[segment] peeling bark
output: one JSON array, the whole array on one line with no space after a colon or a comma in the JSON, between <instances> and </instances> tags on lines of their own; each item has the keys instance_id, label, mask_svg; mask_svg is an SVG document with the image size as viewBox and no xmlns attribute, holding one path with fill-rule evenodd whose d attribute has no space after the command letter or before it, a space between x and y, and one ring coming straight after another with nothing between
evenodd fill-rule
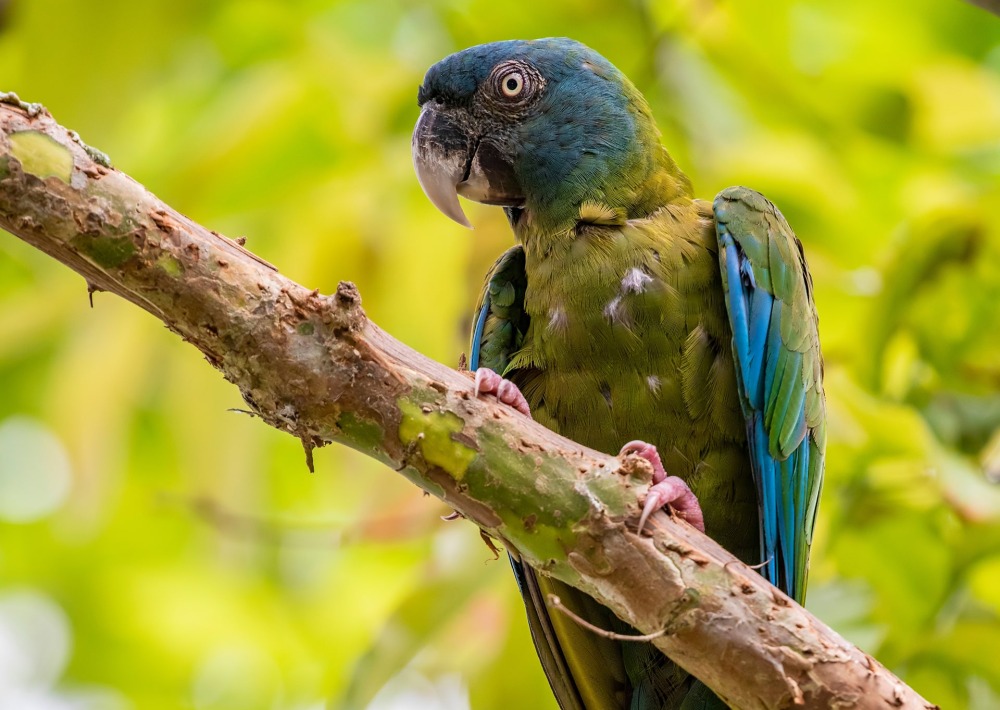
<instances>
[{"instance_id":1,"label":"peeling bark","mask_svg":"<svg viewBox=\"0 0 1000 710\"><path fill-rule=\"evenodd\" d=\"M365 317L357 288L344 281L331 296L295 284L235 241L200 226L170 208L57 123L42 107L0 94L0 226L83 275L90 290L112 291L150 312L196 348L240 390L249 407L267 423L300 439L309 457L313 448L338 441L377 459L453 507L541 571L589 593L642 633L666 632L654 643L736 708L934 708L871 657L858 650L703 534L661 513L654 516L642 536L636 534L637 500L651 482L650 466L635 456L620 460L583 447L492 401L474 398L470 378L430 360L392 338Z\"/></svg>"}]
</instances>

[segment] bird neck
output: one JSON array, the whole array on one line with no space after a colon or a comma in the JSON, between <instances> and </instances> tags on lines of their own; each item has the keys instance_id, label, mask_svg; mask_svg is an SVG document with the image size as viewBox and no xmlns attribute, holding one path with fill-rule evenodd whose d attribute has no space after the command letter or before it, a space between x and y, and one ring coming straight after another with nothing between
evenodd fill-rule
<instances>
[{"instance_id":1,"label":"bird neck","mask_svg":"<svg viewBox=\"0 0 1000 710\"><path fill-rule=\"evenodd\" d=\"M568 174L536 191L526 190L528 196L522 208L508 208L507 213L517 238L529 253L550 250L560 245L567 246L589 225L613 226L624 225L627 220L645 218L667 205L692 201L692 190L690 182L660 143L656 133L654 143L641 149L626 151L600 159L593 155L583 156Z\"/></svg>"}]
</instances>

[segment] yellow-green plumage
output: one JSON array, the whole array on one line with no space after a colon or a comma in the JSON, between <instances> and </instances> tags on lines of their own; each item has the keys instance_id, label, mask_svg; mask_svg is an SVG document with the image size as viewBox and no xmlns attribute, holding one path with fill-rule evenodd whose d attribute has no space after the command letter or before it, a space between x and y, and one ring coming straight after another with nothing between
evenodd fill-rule
<instances>
[{"instance_id":1,"label":"yellow-green plumage","mask_svg":"<svg viewBox=\"0 0 1000 710\"><path fill-rule=\"evenodd\" d=\"M524 254L526 330L508 362L481 357L480 365L498 369L522 388L536 420L570 438L612 454L625 442L637 438L656 444L668 473L684 478L703 503L707 533L750 564L759 562L756 497L746 444L745 425L738 400L729 329L723 297L714 221L708 204L682 196L647 217L616 226L585 225L533 253L530 239L525 241ZM620 644L599 638L558 614L551 620L561 636L573 638L566 660L589 708L627 707L631 684L623 667L613 674L592 672L595 657L608 668L607 655L621 652ZM654 707L674 707L692 682L649 646L650 657L660 664L660 687L665 697ZM482 350L510 333L508 319L487 317ZM581 595L547 578L537 578L543 595L551 591L567 601ZM583 603L576 609L606 628L616 620L597 611L592 603ZM668 697L676 682L679 698Z\"/></svg>"},{"instance_id":2,"label":"yellow-green plumage","mask_svg":"<svg viewBox=\"0 0 1000 710\"><path fill-rule=\"evenodd\" d=\"M728 485L720 505L705 509L707 528L725 546L749 560L757 555L756 498L746 452L745 425L738 400L727 316L722 291L714 223L709 205L683 197L645 217L617 227L585 226L538 254L525 244L527 285L523 307L531 321L520 348L507 365L507 375L522 388L536 420L570 438L603 451L616 452L624 442L638 438L657 446L668 473L683 477L701 499L713 500L719 470L740 485ZM732 512L744 510L734 521Z\"/></svg>"}]
</instances>

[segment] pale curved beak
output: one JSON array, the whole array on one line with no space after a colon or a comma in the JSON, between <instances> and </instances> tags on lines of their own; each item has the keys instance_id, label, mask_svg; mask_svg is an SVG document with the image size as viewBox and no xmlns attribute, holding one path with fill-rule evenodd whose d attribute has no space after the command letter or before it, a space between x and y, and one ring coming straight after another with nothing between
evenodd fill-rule
<instances>
[{"instance_id":1,"label":"pale curved beak","mask_svg":"<svg viewBox=\"0 0 1000 710\"><path fill-rule=\"evenodd\" d=\"M425 194L442 213L462 225L472 228L459 203L458 195L485 204L513 207L524 205L524 196L510 160L499 150L494 137L474 135L463 124L461 115L456 117L455 109L442 108L439 103L434 102L425 104L414 130L411 147L414 167L420 184Z\"/></svg>"},{"instance_id":2,"label":"pale curved beak","mask_svg":"<svg viewBox=\"0 0 1000 710\"><path fill-rule=\"evenodd\" d=\"M473 228L458 202L458 185L467 177L474 148L472 140L465 130L444 113L429 104L423 108L414 130L411 146L413 163L418 180L426 196L443 214L465 227Z\"/></svg>"}]
</instances>

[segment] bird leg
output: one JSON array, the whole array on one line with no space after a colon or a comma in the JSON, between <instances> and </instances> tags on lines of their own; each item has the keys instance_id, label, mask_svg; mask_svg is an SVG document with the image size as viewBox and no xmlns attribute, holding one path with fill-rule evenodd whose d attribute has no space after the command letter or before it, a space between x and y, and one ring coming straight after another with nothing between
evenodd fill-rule
<instances>
[{"instance_id":1,"label":"bird leg","mask_svg":"<svg viewBox=\"0 0 1000 710\"><path fill-rule=\"evenodd\" d=\"M624 445L618 456L634 454L646 460L653 468L653 484L648 490L637 530L641 533L650 514L667 505L673 513L701 531L705 531L703 514L698 499L683 479L676 476L667 476L656 447L640 440L635 440Z\"/></svg>"},{"instance_id":2,"label":"bird leg","mask_svg":"<svg viewBox=\"0 0 1000 710\"><path fill-rule=\"evenodd\" d=\"M482 394L493 395L501 402L510 406L526 416L531 417L529 405L518 387L512 382L503 378L491 369L480 367L475 371L475 396Z\"/></svg>"}]
</instances>

